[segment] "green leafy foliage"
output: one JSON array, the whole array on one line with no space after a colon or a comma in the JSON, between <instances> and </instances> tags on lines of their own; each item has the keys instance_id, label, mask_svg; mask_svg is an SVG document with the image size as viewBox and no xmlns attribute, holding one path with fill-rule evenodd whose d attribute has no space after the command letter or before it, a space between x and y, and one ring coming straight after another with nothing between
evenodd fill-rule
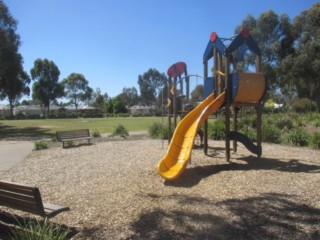
<instances>
[{"instance_id":1,"label":"green leafy foliage","mask_svg":"<svg viewBox=\"0 0 320 240\"><path fill-rule=\"evenodd\" d=\"M208 137L215 140L221 140L225 139L225 124L222 120L218 120L213 123L210 123L208 126Z\"/></svg>"},{"instance_id":2,"label":"green leafy foliage","mask_svg":"<svg viewBox=\"0 0 320 240\"><path fill-rule=\"evenodd\" d=\"M101 136L101 132L100 134L99 130L94 130L92 134L93 137L96 138L100 138Z\"/></svg>"},{"instance_id":3,"label":"green leafy foliage","mask_svg":"<svg viewBox=\"0 0 320 240\"><path fill-rule=\"evenodd\" d=\"M67 239L69 232L70 231L62 229L60 225L52 225L47 221L42 222L31 220L28 221L24 219L22 223L18 221L19 228L12 228L11 231L11 239L14 240L27 240L25 239L32 240L63 240Z\"/></svg>"},{"instance_id":4,"label":"green leafy foliage","mask_svg":"<svg viewBox=\"0 0 320 240\"><path fill-rule=\"evenodd\" d=\"M34 147L35 145L35 150L47 149L48 147L47 143L42 141L38 141L40 142L35 142Z\"/></svg>"},{"instance_id":5,"label":"green leafy foliage","mask_svg":"<svg viewBox=\"0 0 320 240\"><path fill-rule=\"evenodd\" d=\"M320 149L320 132L317 132L313 134L310 139L310 144L312 148L316 149Z\"/></svg>"},{"instance_id":6,"label":"green leafy foliage","mask_svg":"<svg viewBox=\"0 0 320 240\"><path fill-rule=\"evenodd\" d=\"M263 142L276 143L280 143L281 141L281 133L279 129L273 125L265 124L263 124L262 127L262 140Z\"/></svg>"},{"instance_id":7,"label":"green leafy foliage","mask_svg":"<svg viewBox=\"0 0 320 240\"><path fill-rule=\"evenodd\" d=\"M289 144L296 146L308 146L309 141L310 137L308 133L302 128L296 128L298 129L294 129L288 133L285 137L286 142Z\"/></svg>"},{"instance_id":8,"label":"green leafy foliage","mask_svg":"<svg viewBox=\"0 0 320 240\"><path fill-rule=\"evenodd\" d=\"M164 126L160 123L156 123L156 122L152 124L149 129L149 134L151 138L156 139L168 139L169 133L169 131L168 126ZM171 135L173 133L172 131Z\"/></svg>"},{"instance_id":9,"label":"green leafy foliage","mask_svg":"<svg viewBox=\"0 0 320 240\"><path fill-rule=\"evenodd\" d=\"M127 138L125 137L129 136L128 130L122 125L120 123L115 129L111 135L112 136L119 136L123 138Z\"/></svg>"},{"instance_id":10,"label":"green leafy foliage","mask_svg":"<svg viewBox=\"0 0 320 240\"><path fill-rule=\"evenodd\" d=\"M302 98L300 99L296 99L291 102L291 106L294 111L300 113L313 112L317 110L317 106L315 102L307 98Z\"/></svg>"}]
</instances>

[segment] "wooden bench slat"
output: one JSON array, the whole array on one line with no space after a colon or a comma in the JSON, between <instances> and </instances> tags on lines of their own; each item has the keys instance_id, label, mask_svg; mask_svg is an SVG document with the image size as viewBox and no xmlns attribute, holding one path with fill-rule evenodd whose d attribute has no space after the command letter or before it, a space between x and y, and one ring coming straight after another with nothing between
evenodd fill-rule
<instances>
[{"instance_id":1,"label":"wooden bench slat","mask_svg":"<svg viewBox=\"0 0 320 240\"><path fill-rule=\"evenodd\" d=\"M37 187L24 186L20 184L11 183L2 181L0 181L0 205L1 205L19 210L42 216L43 217L52 217L64 211L70 210L70 208L51 204L42 202L40 191Z\"/></svg>"},{"instance_id":2,"label":"wooden bench slat","mask_svg":"<svg viewBox=\"0 0 320 240\"><path fill-rule=\"evenodd\" d=\"M63 148L64 146L64 142L68 141L79 140L88 140L88 143L90 143L90 139L92 139L91 135L90 137L90 133L89 129L78 129L74 130L62 131L57 131L56 134L58 141L63 142Z\"/></svg>"}]
</instances>

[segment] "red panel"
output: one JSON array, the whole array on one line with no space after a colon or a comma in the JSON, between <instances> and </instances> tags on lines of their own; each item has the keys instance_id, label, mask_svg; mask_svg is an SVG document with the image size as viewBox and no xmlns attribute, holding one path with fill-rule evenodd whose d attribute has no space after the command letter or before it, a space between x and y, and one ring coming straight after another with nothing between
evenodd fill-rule
<instances>
[{"instance_id":1,"label":"red panel","mask_svg":"<svg viewBox=\"0 0 320 240\"><path fill-rule=\"evenodd\" d=\"M170 67L167 72L167 74L171 77L176 77L181 75L186 72L186 64L183 62L178 62L174 64L170 66Z\"/></svg>"},{"instance_id":2,"label":"red panel","mask_svg":"<svg viewBox=\"0 0 320 240\"><path fill-rule=\"evenodd\" d=\"M250 35L249 31L245 26L241 31L241 35L244 39L248 39Z\"/></svg>"},{"instance_id":3,"label":"red panel","mask_svg":"<svg viewBox=\"0 0 320 240\"><path fill-rule=\"evenodd\" d=\"M216 32L212 32L210 36L210 40L211 42L215 42L217 37L217 36Z\"/></svg>"}]
</instances>

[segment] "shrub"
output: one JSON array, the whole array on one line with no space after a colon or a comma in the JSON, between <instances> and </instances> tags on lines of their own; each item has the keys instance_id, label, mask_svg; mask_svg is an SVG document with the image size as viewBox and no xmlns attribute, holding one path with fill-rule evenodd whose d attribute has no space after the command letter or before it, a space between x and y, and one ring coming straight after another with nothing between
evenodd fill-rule
<instances>
[{"instance_id":1,"label":"shrub","mask_svg":"<svg viewBox=\"0 0 320 240\"><path fill-rule=\"evenodd\" d=\"M149 134L151 138L156 139L162 137L162 135L164 127L163 128L162 124L158 123L154 123L150 126L149 130Z\"/></svg>"},{"instance_id":2,"label":"shrub","mask_svg":"<svg viewBox=\"0 0 320 240\"><path fill-rule=\"evenodd\" d=\"M208 137L211 139L217 140L221 140L225 139L225 123L223 121L219 120L218 120L213 124L209 124L208 129Z\"/></svg>"},{"instance_id":3,"label":"shrub","mask_svg":"<svg viewBox=\"0 0 320 240\"><path fill-rule=\"evenodd\" d=\"M320 119L315 120L315 124L314 122L315 126L315 127L320 128Z\"/></svg>"},{"instance_id":4,"label":"shrub","mask_svg":"<svg viewBox=\"0 0 320 240\"><path fill-rule=\"evenodd\" d=\"M92 134L93 137L96 138L100 138L101 136L100 132L98 130L94 130Z\"/></svg>"},{"instance_id":5,"label":"shrub","mask_svg":"<svg viewBox=\"0 0 320 240\"><path fill-rule=\"evenodd\" d=\"M18 221L19 228L11 228L11 238L17 240L34 239L63 240L67 239L68 233L69 235L69 230L63 230L60 225L53 226L55 225L50 225L48 221L45 221L42 223L38 221L34 221L32 220L28 221L24 219L22 223Z\"/></svg>"},{"instance_id":6,"label":"shrub","mask_svg":"<svg viewBox=\"0 0 320 240\"><path fill-rule=\"evenodd\" d=\"M71 140L69 140L65 142L66 146L69 147L70 147L74 145L74 142Z\"/></svg>"},{"instance_id":7,"label":"shrub","mask_svg":"<svg viewBox=\"0 0 320 240\"><path fill-rule=\"evenodd\" d=\"M127 130L123 125L119 124L115 129L113 133L112 132L111 136L120 136L124 138L127 138L125 137L129 136L129 134Z\"/></svg>"},{"instance_id":8,"label":"shrub","mask_svg":"<svg viewBox=\"0 0 320 240\"><path fill-rule=\"evenodd\" d=\"M251 141L255 142L256 140L256 133L252 128L246 127L247 128L243 128L240 130L238 131L240 132L247 136Z\"/></svg>"},{"instance_id":9,"label":"shrub","mask_svg":"<svg viewBox=\"0 0 320 240\"><path fill-rule=\"evenodd\" d=\"M316 149L320 149L320 132L317 132L313 134L310 139L310 144L312 148Z\"/></svg>"},{"instance_id":10,"label":"shrub","mask_svg":"<svg viewBox=\"0 0 320 240\"><path fill-rule=\"evenodd\" d=\"M38 141L40 142L35 142L35 150L47 149L48 147L47 143L42 141Z\"/></svg>"},{"instance_id":11,"label":"shrub","mask_svg":"<svg viewBox=\"0 0 320 240\"><path fill-rule=\"evenodd\" d=\"M275 126L281 130L289 130L293 128L293 121L289 118L286 116L285 116L281 118L276 120L275 122Z\"/></svg>"},{"instance_id":12,"label":"shrub","mask_svg":"<svg viewBox=\"0 0 320 240\"><path fill-rule=\"evenodd\" d=\"M240 118L239 118L238 122L238 126L241 130L241 128L245 128L249 127L256 128L256 116L254 115L247 115L249 116L244 116Z\"/></svg>"},{"instance_id":13,"label":"shrub","mask_svg":"<svg viewBox=\"0 0 320 240\"><path fill-rule=\"evenodd\" d=\"M310 137L308 133L302 128L298 128L291 131L287 134L285 138L286 142L287 143L296 146L307 146L309 142Z\"/></svg>"},{"instance_id":14,"label":"shrub","mask_svg":"<svg viewBox=\"0 0 320 240\"><path fill-rule=\"evenodd\" d=\"M276 143L280 143L281 139L281 135L280 130L275 127L275 126L267 124L263 124L262 127L262 140L263 142Z\"/></svg>"},{"instance_id":15,"label":"shrub","mask_svg":"<svg viewBox=\"0 0 320 240\"><path fill-rule=\"evenodd\" d=\"M294 111L299 113L310 112L310 111L312 112L317 110L317 104L313 101L307 98L302 98L300 99L296 99L291 102L291 106Z\"/></svg>"}]
</instances>

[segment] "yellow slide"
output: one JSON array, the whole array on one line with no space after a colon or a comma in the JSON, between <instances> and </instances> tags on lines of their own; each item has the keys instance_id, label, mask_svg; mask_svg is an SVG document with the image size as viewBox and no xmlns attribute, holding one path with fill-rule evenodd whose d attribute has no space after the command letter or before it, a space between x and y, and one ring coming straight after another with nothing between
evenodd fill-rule
<instances>
[{"instance_id":1,"label":"yellow slide","mask_svg":"<svg viewBox=\"0 0 320 240\"><path fill-rule=\"evenodd\" d=\"M160 175L164 178L168 180L172 180L178 177L185 169L190 159L195 137L200 128L204 122L209 116L223 105L225 98L225 92L222 92L216 99L213 93L209 96L198 106L182 119L177 126L172 138L166 154L162 159L158 165L158 171Z\"/></svg>"}]
</instances>

